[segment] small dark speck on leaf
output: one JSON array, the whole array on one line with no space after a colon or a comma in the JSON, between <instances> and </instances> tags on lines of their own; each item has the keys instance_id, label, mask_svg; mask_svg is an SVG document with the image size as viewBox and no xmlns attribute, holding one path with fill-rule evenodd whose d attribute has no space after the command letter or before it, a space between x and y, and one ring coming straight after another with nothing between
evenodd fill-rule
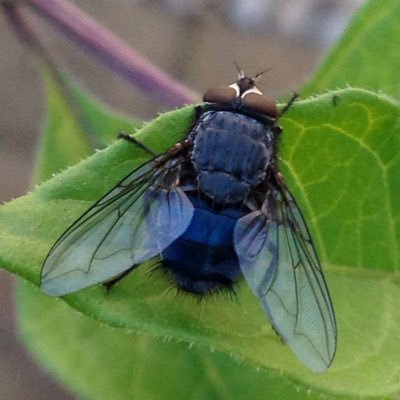
<instances>
[{"instance_id":1,"label":"small dark speck on leaf","mask_svg":"<svg viewBox=\"0 0 400 400\"><path fill-rule=\"evenodd\" d=\"M337 95L333 95L332 98L332 103L335 108L339 103L341 98L339 98L341 97Z\"/></svg>"}]
</instances>

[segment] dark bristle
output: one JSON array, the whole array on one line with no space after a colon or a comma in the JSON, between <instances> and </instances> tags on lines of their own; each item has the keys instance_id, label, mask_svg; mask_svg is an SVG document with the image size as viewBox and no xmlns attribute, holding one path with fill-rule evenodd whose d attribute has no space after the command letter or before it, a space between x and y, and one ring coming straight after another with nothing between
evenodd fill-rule
<instances>
[{"instance_id":1,"label":"dark bristle","mask_svg":"<svg viewBox=\"0 0 400 400\"><path fill-rule=\"evenodd\" d=\"M155 275L160 274L163 280L167 281L170 287L170 291L174 291L178 294L183 294L200 298L224 294L228 294L230 299L236 299L236 293L234 289L234 286L236 282L229 279L218 280L218 285L210 290L206 290L203 292L197 292L191 291L184 287L183 287L181 279L174 275L174 271L169 268L165 267L162 260L158 257L156 257L153 264L149 268L147 272L147 276L154 278ZM188 281L196 282L198 280L194 277L190 277L189 275L184 278Z\"/></svg>"},{"instance_id":2,"label":"dark bristle","mask_svg":"<svg viewBox=\"0 0 400 400\"><path fill-rule=\"evenodd\" d=\"M264 75L267 71L268 73L271 69L272 71L272 68L268 68L262 71L263 72L256 73L256 75L252 78L255 83L262 75Z\"/></svg>"},{"instance_id":3,"label":"dark bristle","mask_svg":"<svg viewBox=\"0 0 400 400\"><path fill-rule=\"evenodd\" d=\"M245 76L244 72L243 71L239 65L234 61L233 62L233 63L236 68L238 72L238 79L244 78Z\"/></svg>"}]
</instances>

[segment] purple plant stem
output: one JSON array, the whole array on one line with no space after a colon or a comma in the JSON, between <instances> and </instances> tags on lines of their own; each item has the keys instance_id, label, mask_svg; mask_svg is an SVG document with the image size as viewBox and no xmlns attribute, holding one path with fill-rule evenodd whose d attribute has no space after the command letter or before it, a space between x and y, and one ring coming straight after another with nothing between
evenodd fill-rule
<instances>
[{"instance_id":1,"label":"purple plant stem","mask_svg":"<svg viewBox=\"0 0 400 400\"><path fill-rule=\"evenodd\" d=\"M170 107L176 107L198 101L199 97L192 91L155 66L135 51L125 42L73 4L65 0L26 0L26 3L32 6L81 47L96 57L113 71L119 74L150 97L154 99L160 104Z\"/></svg>"}]
</instances>

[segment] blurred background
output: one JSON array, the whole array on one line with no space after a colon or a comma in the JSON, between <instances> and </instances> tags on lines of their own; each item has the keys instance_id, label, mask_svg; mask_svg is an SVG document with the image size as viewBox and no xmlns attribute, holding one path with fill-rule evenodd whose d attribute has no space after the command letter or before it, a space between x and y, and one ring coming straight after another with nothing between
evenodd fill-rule
<instances>
[{"instance_id":1,"label":"blurred background","mask_svg":"<svg viewBox=\"0 0 400 400\"><path fill-rule=\"evenodd\" d=\"M102 24L118 35L149 60L189 87L200 93L212 86L234 82L237 74L232 61L237 62L249 75L271 68L258 86L272 97L287 96L291 90L299 90L308 79L345 28L350 18L362 4L363 0L138 0L76 0L75 4ZM31 189L31 182L36 146L45 113L44 94L38 61L27 48L19 41L4 15L0 11L0 202L5 202L22 195ZM86 55L44 19L24 4L23 13L57 64L67 68L83 87L108 106L141 120L149 120L166 108L145 97L142 93ZM0 270L0 399L61 399L74 399L65 390L52 380L51 376L40 368L23 348L18 339L18 330L15 323L12 296L13 277Z\"/></svg>"}]
</instances>

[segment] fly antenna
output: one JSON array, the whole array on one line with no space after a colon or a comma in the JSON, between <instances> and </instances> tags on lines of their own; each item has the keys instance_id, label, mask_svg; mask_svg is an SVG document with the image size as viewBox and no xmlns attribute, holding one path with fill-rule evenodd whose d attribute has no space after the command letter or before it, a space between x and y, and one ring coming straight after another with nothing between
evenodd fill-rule
<instances>
[{"instance_id":1,"label":"fly antenna","mask_svg":"<svg viewBox=\"0 0 400 400\"><path fill-rule=\"evenodd\" d=\"M238 78L239 80L245 77L245 75L243 71L238 64L234 61L233 63L235 66L238 72Z\"/></svg>"},{"instance_id":2,"label":"fly antenna","mask_svg":"<svg viewBox=\"0 0 400 400\"><path fill-rule=\"evenodd\" d=\"M271 68L269 68L265 70L256 74L254 77L255 78L252 78L255 83L262 75L263 75L267 72L273 69Z\"/></svg>"}]
</instances>

